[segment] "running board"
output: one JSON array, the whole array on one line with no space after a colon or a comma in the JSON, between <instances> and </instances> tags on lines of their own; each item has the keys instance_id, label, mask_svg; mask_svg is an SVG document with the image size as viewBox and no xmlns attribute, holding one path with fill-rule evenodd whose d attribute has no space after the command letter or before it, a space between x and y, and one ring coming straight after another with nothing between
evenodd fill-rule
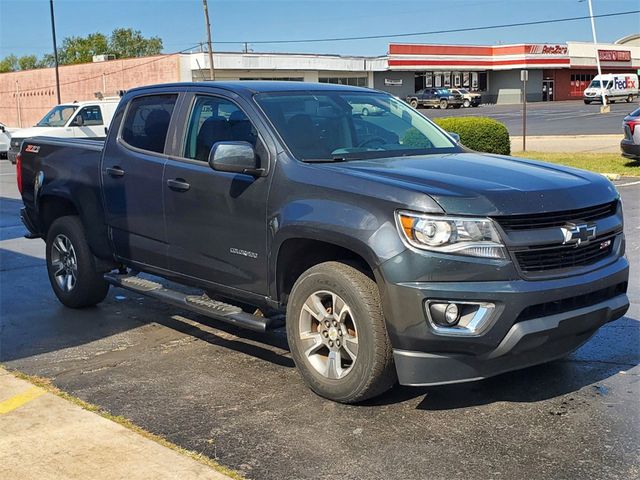
<instances>
[{"instance_id":1,"label":"running board","mask_svg":"<svg viewBox=\"0 0 640 480\"><path fill-rule=\"evenodd\" d=\"M282 323L280 318L269 318L248 314L239 307L215 300L209 298L206 294L200 295L187 294L167 288L162 284L135 276L112 273L106 273L103 278L112 285L145 295L196 313L240 327L261 332L280 326Z\"/></svg>"}]
</instances>

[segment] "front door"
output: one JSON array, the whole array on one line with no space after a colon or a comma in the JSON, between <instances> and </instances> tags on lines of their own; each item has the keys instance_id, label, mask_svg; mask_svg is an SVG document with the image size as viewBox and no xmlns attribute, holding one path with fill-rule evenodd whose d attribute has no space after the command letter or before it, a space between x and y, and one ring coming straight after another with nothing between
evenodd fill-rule
<instances>
[{"instance_id":1,"label":"front door","mask_svg":"<svg viewBox=\"0 0 640 480\"><path fill-rule=\"evenodd\" d=\"M552 80L543 80L543 86L542 84L543 89L542 96L543 101L553 101L554 99L554 81Z\"/></svg>"},{"instance_id":2,"label":"front door","mask_svg":"<svg viewBox=\"0 0 640 480\"><path fill-rule=\"evenodd\" d=\"M74 132L74 137L78 138L93 139L100 139L105 137L105 127L101 107L98 105L91 105L82 107L70 124Z\"/></svg>"},{"instance_id":3,"label":"front door","mask_svg":"<svg viewBox=\"0 0 640 480\"><path fill-rule=\"evenodd\" d=\"M164 149L171 116L178 98L176 92L141 96L132 99L127 106L118 135L109 135L105 149L106 153L102 166L102 175L107 222L116 253L119 257L145 265L163 269L167 268L166 257L167 243L163 207L163 171L166 160ZM113 125L120 125L116 117Z\"/></svg>"},{"instance_id":4,"label":"front door","mask_svg":"<svg viewBox=\"0 0 640 480\"><path fill-rule=\"evenodd\" d=\"M168 159L165 167L163 183L166 220L169 249L169 268L176 273L207 282L263 295L267 295L267 251L267 227L266 223L268 183L270 178L214 171L208 164L208 156L214 143L222 141L246 141L254 146L265 166L268 159L268 152L254 125L238 104L223 96L194 95L189 108L185 113L186 131L183 142L176 154Z\"/></svg>"}]
</instances>

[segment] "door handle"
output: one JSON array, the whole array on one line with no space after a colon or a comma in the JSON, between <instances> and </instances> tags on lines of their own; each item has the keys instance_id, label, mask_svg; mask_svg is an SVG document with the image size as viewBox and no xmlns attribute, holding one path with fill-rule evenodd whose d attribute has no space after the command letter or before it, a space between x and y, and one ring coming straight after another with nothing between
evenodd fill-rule
<instances>
[{"instance_id":1,"label":"door handle","mask_svg":"<svg viewBox=\"0 0 640 480\"><path fill-rule=\"evenodd\" d=\"M126 174L125 173L120 167L116 166L112 167L106 168L106 171L108 175L115 178L122 177Z\"/></svg>"},{"instance_id":2,"label":"door handle","mask_svg":"<svg viewBox=\"0 0 640 480\"><path fill-rule=\"evenodd\" d=\"M190 184L185 181L184 179L179 178L177 179L171 179L167 180L167 184L170 189L179 192L185 192L189 190L190 188Z\"/></svg>"}]
</instances>

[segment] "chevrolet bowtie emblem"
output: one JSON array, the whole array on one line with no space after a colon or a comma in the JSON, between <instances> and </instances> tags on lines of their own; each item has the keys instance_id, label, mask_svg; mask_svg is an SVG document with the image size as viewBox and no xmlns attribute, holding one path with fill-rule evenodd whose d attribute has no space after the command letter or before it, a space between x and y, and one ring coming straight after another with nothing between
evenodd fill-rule
<instances>
[{"instance_id":1,"label":"chevrolet bowtie emblem","mask_svg":"<svg viewBox=\"0 0 640 480\"><path fill-rule=\"evenodd\" d=\"M568 224L560 228L563 236L563 244L576 244L576 246L585 243L587 243L596 237L596 225L578 224Z\"/></svg>"}]
</instances>

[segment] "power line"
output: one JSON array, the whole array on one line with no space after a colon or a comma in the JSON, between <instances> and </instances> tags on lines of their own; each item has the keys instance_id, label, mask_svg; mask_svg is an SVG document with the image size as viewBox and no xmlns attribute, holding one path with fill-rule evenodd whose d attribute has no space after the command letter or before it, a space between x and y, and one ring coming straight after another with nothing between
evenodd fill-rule
<instances>
[{"instance_id":1,"label":"power line","mask_svg":"<svg viewBox=\"0 0 640 480\"><path fill-rule=\"evenodd\" d=\"M305 43L332 42L364 40L398 38L439 34L489 30L527 26L568 22L590 19L590 16L579 16L554 19L494 25L461 28L421 32L360 36L325 38L290 40L292 39L250 41L245 40L239 41L216 41L213 43L222 44L284 44ZM604 14L594 15L593 18L600 18L622 16L640 13L640 9L631 11L619 12Z\"/></svg>"}]
</instances>

